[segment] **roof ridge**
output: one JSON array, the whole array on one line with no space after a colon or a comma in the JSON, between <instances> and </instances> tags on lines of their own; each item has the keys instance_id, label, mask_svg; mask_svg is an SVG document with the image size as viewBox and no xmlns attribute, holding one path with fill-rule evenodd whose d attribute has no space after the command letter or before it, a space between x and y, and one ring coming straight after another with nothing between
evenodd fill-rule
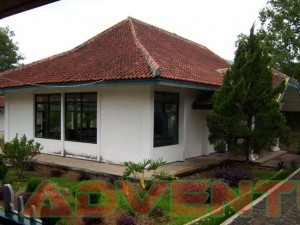
<instances>
[{"instance_id":1,"label":"roof ridge","mask_svg":"<svg viewBox=\"0 0 300 225\"><path fill-rule=\"evenodd\" d=\"M145 22L132 17L127 17L134 21L141 24L148 26L150 26L166 34L178 39L194 45L207 50L209 51L219 58L226 61L226 60L215 53L205 46L194 41L192 41L186 38L166 30L161 28Z\"/></svg>"},{"instance_id":2,"label":"roof ridge","mask_svg":"<svg viewBox=\"0 0 300 225\"><path fill-rule=\"evenodd\" d=\"M190 40L181 36L161 28L145 22L132 17L129 17L130 19L135 21L141 24L153 27L156 29L157 29L167 34L176 38L184 41L198 46L199 47L206 49L208 49L207 47L196 42Z\"/></svg>"},{"instance_id":3,"label":"roof ridge","mask_svg":"<svg viewBox=\"0 0 300 225\"><path fill-rule=\"evenodd\" d=\"M126 22L126 20L123 20L118 23L107 29L101 32L84 42L80 44L69 50L43 58L33 62L26 64L20 66L12 69L1 72L0 73L0 77L4 76L7 73L9 73L13 71L16 71L42 63L49 60L57 58L76 51L87 45L92 42L100 36L105 34L106 33L119 26Z\"/></svg>"},{"instance_id":4,"label":"roof ridge","mask_svg":"<svg viewBox=\"0 0 300 225\"><path fill-rule=\"evenodd\" d=\"M132 20L134 18L128 17L127 21L128 20L132 35L134 41L137 47L139 48L146 59L149 66L151 70L154 77L159 76L160 76L162 72L160 67L159 66L159 65L154 59L148 51L140 41L138 37Z\"/></svg>"}]
</instances>

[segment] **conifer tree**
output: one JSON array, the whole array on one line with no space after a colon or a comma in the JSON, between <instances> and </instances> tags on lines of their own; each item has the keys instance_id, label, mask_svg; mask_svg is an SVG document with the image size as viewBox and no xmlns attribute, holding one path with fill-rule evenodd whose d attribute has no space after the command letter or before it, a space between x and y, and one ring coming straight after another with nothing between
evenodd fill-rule
<instances>
[{"instance_id":1,"label":"conifer tree","mask_svg":"<svg viewBox=\"0 0 300 225\"><path fill-rule=\"evenodd\" d=\"M242 153L248 161L250 152L258 153L264 148L268 148L275 145L279 137L281 142L287 143L289 138L290 131L285 123L285 119L280 110L280 106L277 100L279 95L284 89L284 83L277 87L273 88L273 79L271 70L268 66L270 59L264 47L259 40L259 36L254 33L254 25L250 31L250 35L240 40L233 65L224 76L223 84L213 97L214 108L212 113L207 118L207 124L210 132L209 139L210 143L216 145L221 143L225 143L229 152Z\"/></svg>"}]
</instances>

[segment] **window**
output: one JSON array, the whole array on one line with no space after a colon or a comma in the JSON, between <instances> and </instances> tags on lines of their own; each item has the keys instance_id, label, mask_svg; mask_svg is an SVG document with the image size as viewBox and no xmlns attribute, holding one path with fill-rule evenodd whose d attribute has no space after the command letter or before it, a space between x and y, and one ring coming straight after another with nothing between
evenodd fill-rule
<instances>
[{"instance_id":1,"label":"window","mask_svg":"<svg viewBox=\"0 0 300 225\"><path fill-rule=\"evenodd\" d=\"M175 93L159 92L155 92L154 103L154 147L164 146L178 144L178 121L179 95Z\"/></svg>"},{"instance_id":2,"label":"window","mask_svg":"<svg viewBox=\"0 0 300 225\"><path fill-rule=\"evenodd\" d=\"M35 96L35 137L40 138L60 139L61 137L61 95L59 94L40 94Z\"/></svg>"},{"instance_id":3,"label":"window","mask_svg":"<svg viewBox=\"0 0 300 225\"><path fill-rule=\"evenodd\" d=\"M97 143L97 93L71 93L66 95L66 140L93 143Z\"/></svg>"}]
</instances>

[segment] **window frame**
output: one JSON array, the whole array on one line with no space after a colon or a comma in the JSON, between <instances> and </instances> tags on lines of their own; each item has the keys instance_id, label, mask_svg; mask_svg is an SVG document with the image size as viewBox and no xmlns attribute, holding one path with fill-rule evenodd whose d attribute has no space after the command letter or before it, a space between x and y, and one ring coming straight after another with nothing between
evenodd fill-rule
<instances>
[{"instance_id":1,"label":"window frame","mask_svg":"<svg viewBox=\"0 0 300 225\"><path fill-rule=\"evenodd\" d=\"M65 110L65 125L64 123L65 129L65 141L75 142L84 143L97 144L98 142L98 134L97 136L98 130L98 117L97 119L98 110L97 105L98 107L98 100L97 102L98 97L98 93L96 92L72 92L68 93L65 93L65 97L64 95L65 100L64 104ZM96 118L96 139L95 141L91 141L85 140L83 138L82 132L83 128L82 123L83 125L83 114L87 112L83 110L83 104L87 102L84 102L83 99L83 95L85 95L86 94L90 95L95 94L96 96L96 100L94 101L88 101L88 103L92 103L96 104L96 112L95 110ZM75 105L76 103L80 103L80 140L69 139L67 134L68 130L67 125L68 121L68 117L67 116L68 112L74 112L78 113L79 112L75 110L75 107L73 111L69 111L68 108L68 103L71 103ZM68 95L72 95L72 94L76 95L80 95L80 102L74 101L68 101L67 98Z\"/></svg>"},{"instance_id":2,"label":"window frame","mask_svg":"<svg viewBox=\"0 0 300 225\"><path fill-rule=\"evenodd\" d=\"M34 107L35 119L34 134L35 138L47 139L54 140L60 140L62 139L61 130L62 132L61 115L62 111L61 104L61 93L48 93L46 94L35 94L35 102ZM60 124L60 128L59 137L57 138L53 137L49 137L50 130L50 121L51 109L50 105L53 104L59 104L60 110L59 109L60 114L60 118L59 122ZM46 123L45 125L46 129L45 133L47 134L48 132L48 136L40 137L37 136L37 113L40 112L42 112L37 109L37 105L40 104L47 104L47 121L49 122L48 124ZM47 96L47 101L39 102L37 101L37 97L39 96ZM50 96L55 96L55 95L59 96L60 101L55 101L51 102L50 100ZM54 111L52 112L56 112L58 111Z\"/></svg>"},{"instance_id":3,"label":"window frame","mask_svg":"<svg viewBox=\"0 0 300 225\"><path fill-rule=\"evenodd\" d=\"M159 147L175 145L178 145L179 143L179 106L180 108L179 101L179 93L162 91L154 91L154 121L153 120L154 125L153 132L153 146L154 148ZM164 99L163 102L159 102L163 104L163 112L161 112L163 115L163 120L167 119L169 114L174 114L174 112L169 112L169 113L165 111L166 107L166 104L176 104L176 135L175 140L167 140L167 136L168 132L167 133L168 128L165 126L164 125L162 126L163 140L159 143L155 142L155 116L157 112L155 110L156 110L155 103L156 105L155 95L158 94L162 94ZM171 96L176 96L176 102L174 103L175 102L166 101L164 97L168 95ZM167 122L163 121L163 125Z\"/></svg>"}]
</instances>

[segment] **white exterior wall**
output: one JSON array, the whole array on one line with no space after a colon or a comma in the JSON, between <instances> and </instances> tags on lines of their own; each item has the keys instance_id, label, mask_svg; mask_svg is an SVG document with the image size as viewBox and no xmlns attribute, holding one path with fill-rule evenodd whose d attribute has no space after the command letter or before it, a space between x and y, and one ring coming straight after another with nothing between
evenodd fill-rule
<instances>
[{"instance_id":1,"label":"white exterior wall","mask_svg":"<svg viewBox=\"0 0 300 225\"><path fill-rule=\"evenodd\" d=\"M159 147L152 147L152 157L155 159L162 158L168 162L181 161L185 160L185 159L199 156L208 154L213 152L213 147L209 145L208 140L208 130L206 126L206 112L199 110L194 110L192 107L193 102L199 97L200 91L197 91L188 89L165 87L155 87L152 93L151 110L151 114L154 115L154 91L163 91L168 92L179 93L179 143L176 145L165 146ZM152 117L151 130L153 131L154 117ZM151 138L153 141L153 132Z\"/></svg>"},{"instance_id":2,"label":"white exterior wall","mask_svg":"<svg viewBox=\"0 0 300 225\"><path fill-rule=\"evenodd\" d=\"M27 138L32 139L34 136L33 127L34 129L34 114L33 97L33 93L25 92L20 93L6 94L5 111L5 140L7 141L13 139L18 133L19 137L25 134Z\"/></svg>"},{"instance_id":3,"label":"white exterior wall","mask_svg":"<svg viewBox=\"0 0 300 225\"><path fill-rule=\"evenodd\" d=\"M100 143L101 149L101 156L103 161L117 163L124 162L129 160L137 162L145 158L150 158L150 151L153 141L151 138L153 132L150 127L153 120L153 115L151 112L151 88L146 86L144 87L125 87L103 88L101 91L101 100L100 98L101 105L100 109L101 137Z\"/></svg>"},{"instance_id":4,"label":"white exterior wall","mask_svg":"<svg viewBox=\"0 0 300 225\"><path fill-rule=\"evenodd\" d=\"M16 133L20 135L24 134L29 138L34 138L34 98L35 94L57 93L62 93L62 119L61 117L62 130L61 135L63 140L56 140L35 138L44 148L42 152L48 154L54 154L79 158L115 163L119 164L129 160L138 162L146 158L151 158L155 159L162 158L168 162L181 161L189 158L208 154L213 152L213 147L209 145L207 138L208 136L208 130L206 126L206 119L207 111L193 110L192 105L199 95L200 91L195 91L187 89L160 86L154 87L148 86L136 87L120 86L122 87L88 88L48 89L43 91L10 93L6 95L5 120L5 137L6 141L10 140L15 137ZM97 144L84 143L68 141L64 141L64 94L70 92L98 92L97 129ZM154 90L179 93L179 144L161 147L153 147L154 111Z\"/></svg>"}]
</instances>

